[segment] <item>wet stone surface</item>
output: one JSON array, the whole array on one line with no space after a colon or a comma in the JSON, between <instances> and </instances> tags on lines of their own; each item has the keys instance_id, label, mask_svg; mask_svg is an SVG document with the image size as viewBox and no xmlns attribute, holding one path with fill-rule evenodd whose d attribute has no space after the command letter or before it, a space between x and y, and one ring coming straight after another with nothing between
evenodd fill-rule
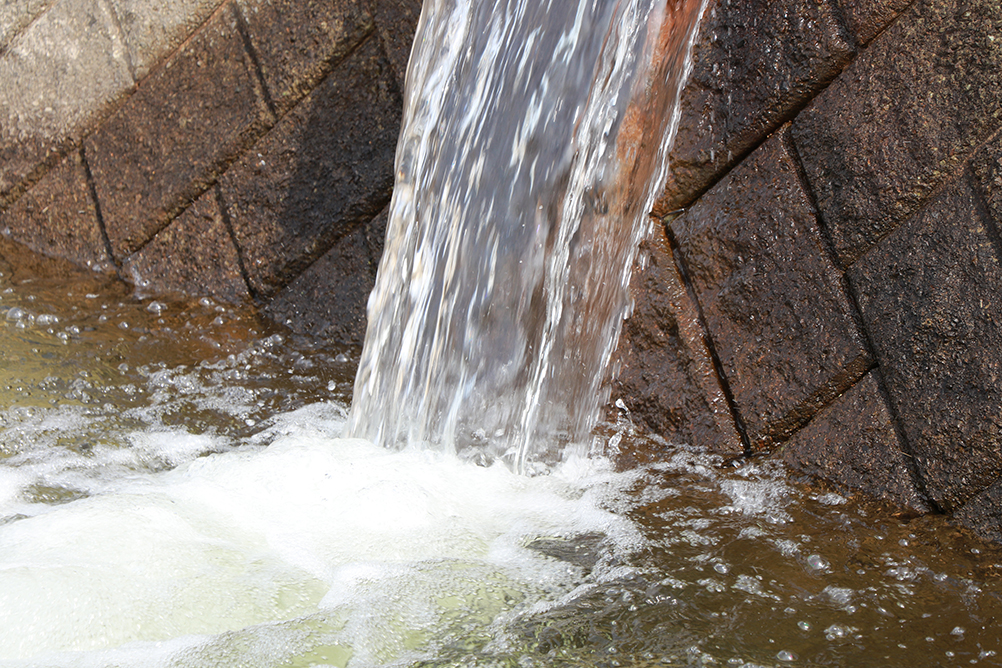
<instances>
[{"instance_id":1,"label":"wet stone surface","mask_svg":"<svg viewBox=\"0 0 1002 668\"><path fill-rule=\"evenodd\" d=\"M270 298L331 247L342 236L372 219L389 201L393 184L393 164L402 103L390 64L381 53L377 40L371 39L342 64L268 134L252 148L220 179L222 194L252 289L258 297Z\"/></svg>"},{"instance_id":2,"label":"wet stone surface","mask_svg":"<svg viewBox=\"0 0 1002 668\"><path fill-rule=\"evenodd\" d=\"M635 305L632 315L625 323L617 354L621 368L614 382L612 399L621 400L634 419L642 420L649 428L670 442L695 444L723 454L737 455L744 449L716 375L698 318L698 313L681 280L663 231L644 244L649 257L646 268L634 274L632 281Z\"/></svg>"},{"instance_id":3,"label":"wet stone surface","mask_svg":"<svg viewBox=\"0 0 1002 668\"><path fill-rule=\"evenodd\" d=\"M890 414L879 389L875 371L871 371L843 395L819 412L808 425L793 435L783 448L784 461L793 468L866 493L921 512L927 512L930 508L916 488L911 472L911 466L893 426Z\"/></svg>"},{"instance_id":4,"label":"wet stone surface","mask_svg":"<svg viewBox=\"0 0 1002 668\"><path fill-rule=\"evenodd\" d=\"M339 61L362 41L373 29L372 17L363 0L238 0L237 4L243 18L275 110L280 116L286 112L318 83Z\"/></svg>"},{"instance_id":5,"label":"wet stone surface","mask_svg":"<svg viewBox=\"0 0 1002 668\"><path fill-rule=\"evenodd\" d=\"M889 236L854 266L849 274L859 296L859 305L873 342L880 367L930 497L945 511L953 511L1002 475L1002 327L1002 273L997 252L966 179L953 182L923 210Z\"/></svg>"},{"instance_id":6,"label":"wet stone surface","mask_svg":"<svg viewBox=\"0 0 1002 668\"><path fill-rule=\"evenodd\" d=\"M370 249L364 227L357 227L353 232L340 239L334 247L309 267L284 289L274 297L264 310L265 314L296 332L307 334L321 340L344 344L362 346L366 329L366 305L368 296L374 285L375 267L370 260Z\"/></svg>"},{"instance_id":7,"label":"wet stone surface","mask_svg":"<svg viewBox=\"0 0 1002 668\"><path fill-rule=\"evenodd\" d=\"M785 438L823 406L855 382L869 367L870 359L843 288L842 278L824 251L812 208L800 184L782 134L777 134L706 194L699 202L671 224L688 278L694 287L738 412L745 424L752 447L766 447Z\"/></svg>"},{"instance_id":8,"label":"wet stone surface","mask_svg":"<svg viewBox=\"0 0 1002 668\"><path fill-rule=\"evenodd\" d=\"M819 0L711 0L704 14L699 40L693 49L694 67L681 99L682 119L671 155L671 167L664 195L655 212L663 213L689 204L766 136L789 118L843 68L854 51L844 38L829 4Z\"/></svg>"},{"instance_id":9,"label":"wet stone surface","mask_svg":"<svg viewBox=\"0 0 1002 668\"><path fill-rule=\"evenodd\" d=\"M233 158L272 121L249 57L245 51L231 4L216 12L207 24L161 68L157 70L113 117L85 142L86 156L91 166L108 236L115 256L121 260L140 248L209 186L228 161Z\"/></svg>"},{"instance_id":10,"label":"wet stone surface","mask_svg":"<svg viewBox=\"0 0 1002 668\"><path fill-rule=\"evenodd\" d=\"M900 12L906 9L915 0L836 0L846 19L850 32L859 46L865 45L886 28L888 24L896 18Z\"/></svg>"},{"instance_id":11,"label":"wet stone surface","mask_svg":"<svg viewBox=\"0 0 1002 668\"><path fill-rule=\"evenodd\" d=\"M108 269L112 267L100 230L95 206L86 179L85 171L79 151L75 151L65 158L38 183L6 211L0 211L0 232L38 252L66 258L79 264L97 269Z\"/></svg>"},{"instance_id":12,"label":"wet stone surface","mask_svg":"<svg viewBox=\"0 0 1002 668\"><path fill-rule=\"evenodd\" d=\"M218 203L217 189L213 188L208 191L141 250L129 257L123 264L123 273L145 293L179 293L193 295L207 295L228 302L237 302L249 296L240 268L237 250L224 224Z\"/></svg>"},{"instance_id":13,"label":"wet stone surface","mask_svg":"<svg viewBox=\"0 0 1002 668\"><path fill-rule=\"evenodd\" d=\"M973 150L999 126L1002 103L1002 37L1002 4L997 0L923 0L916 3L844 71L793 123L793 135L823 221L830 233L842 266L847 266L919 208L936 186L957 171Z\"/></svg>"}]
</instances>

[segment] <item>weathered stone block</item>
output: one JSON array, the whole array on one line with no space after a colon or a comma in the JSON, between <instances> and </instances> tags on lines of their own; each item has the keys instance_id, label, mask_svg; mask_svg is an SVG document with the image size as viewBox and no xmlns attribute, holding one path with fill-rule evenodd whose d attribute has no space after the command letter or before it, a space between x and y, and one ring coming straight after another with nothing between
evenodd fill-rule
<instances>
[{"instance_id":1,"label":"weathered stone block","mask_svg":"<svg viewBox=\"0 0 1002 668\"><path fill-rule=\"evenodd\" d=\"M0 212L0 230L6 236L42 254L68 259L80 265L103 270L113 268L100 229L95 206L86 178L86 174L79 151L75 151L65 158L6 211Z\"/></svg>"},{"instance_id":2,"label":"weathered stone block","mask_svg":"<svg viewBox=\"0 0 1002 668\"><path fill-rule=\"evenodd\" d=\"M222 0L172 0L168 3L161 0L109 0L119 20L125 42L129 49L134 75L137 81L143 79L156 64L176 48L206 20L213 10L222 4Z\"/></svg>"},{"instance_id":3,"label":"weathered stone block","mask_svg":"<svg viewBox=\"0 0 1002 668\"><path fill-rule=\"evenodd\" d=\"M421 0L374 0L373 8L375 21L382 42L396 74L399 87L403 91L408 62L417 25L422 9Z\"/></svg>"},{"instance_id":4,"label":"weathered stone block","mask_svg":"<svg viewBox=\"0 0 1002 668\"><path fill-rule=\"evenodd\" d=\"M393 164L402 104L391 67L373 38L343 63L219 180L252 289L259 297L269 298L332 246L339 237L374 217L389 201L393 183Z\"/></svg>"},{"instance_id":5,"label":"weathered stone block","mask_svg":"<svg viewBox=\"0 0 1002 668\"><path fill-rule=\"evenodd\" d=\"M911 4L914 0L837 0L840 7L848 23L848 27L858 46L862 46L868 43L878 34L901 12Z\"/></svg>"},{"instance_id":6,"label":"weathered stone block","mask_svg":"<svg viewBox=\"0 0 1002 668\"><path fill-rule=\"evenodd\" d=\"M0 200L19 187L25 178L40 176L38 166L44 162L52 165L67 147L75 143L133 89L126 50L107 6L97 0L59 0L14 40L0 59Z\"/></svg>"},{"instance_id":7,"label":"weathered stone block","mask_svg":"<svg viewBox=\"0 0 1002 668\"><path fill-rule=\"evenodd\" d=\"M849 265L920 206L936 186L957 170L975 146L983 142L1002 123L1002 4L999 0L918 0L794 121L793 135L824 222L844 266Z\"/></svg>"},{"instance_id":8,"label":"weathered stone block","mask_svg":"<svg viewBox=\"0 0 1002 668\"><path fill-rule=\"evenodd\" d=\"M693 50L693 70L681 99L682 122L670 157L670 170L664 195L655 208L657 215L688 205L766 136L794 114L845 66L854 51L842 36L828 3L822 0L711 0L704 15L699 40Z\"/></svg>"},{"instance_id":9,"label":"weathered stone block","mask_svg":"<svg viewBox=\"0 0 1002 668\"><path fill-rule=\"evenodd\" d=\"M9 42L13 39L15 35L25 27L50 4L51 0L6 0L0 6L0 54L2 54Z\"/></svg>"},{"instance_id":10,"label":"weathered stone block","mask_svg":"<svg viewBox=\"0 0 1002 668\"><path fill-rule=\"evenodd\" d=\"M939 194L929 205L862 258L849 272L885 381L929 496L947 512L957 508L1002 475L1002 268L970 187L963 178Z\"/></svg>"},{"instance_id":11,"label":"weathered stone block","mask_svg":"<svg viewBox=\"0 0 1002 668\"><path fill-rule=\"evenodd\" d=\"M631 287L635 302L633 313L625 323L616 358L621 368L613 384L613 399L622 399L633 416L642 420L653 431L671 442L702 446L723 454L738 455L744 449L707 348L698 313L680 277L663 231L659 230L654 238L644 244L644 251L648 256L647 267L634 272Z\"/></svg>"},{"instance_id":12,"label":"weathered stone block","mask_svg":"<svg viewBox=\"0 0 1002 668\"><path fill-rule=\"evenodd\" d=\"M261 68L266 86L278 114L282 115L315 86L336 63L360 43L373 29L372 17L364 0L237 0Z\"/></svg>"},{"instance_id":13,"label":"weathered stone block","mask_svg":"<svg viewBox=\"0 0 1002 668\"><path fill-rule=\"evenodd\" d=\"M143 85L113 117L85 142L113 254L121 260L139 249L194 199L207 189L221 170L262 132L272 119L261 94L253 65L245 52L231 5L216 13L189 42L144 81Z\"/></svg>"},{"instance_id":14,"label":"weathered stone block","mask_svg":"<svg viewBox=\"0 0 1002 668\"><path fill-rule=\"evenodd\" d=\"M264 310L268 316L287 325L294 331L339 343L362 346L366 329L366 307L368 296L374 286L375 269L370 260L370 252L364 228L360 226L340 240L334 247L308 268L270 302Z\"/></svg>"},{"instance_id":15,"label":"weathered stone block","mask_svg":"<svg viewBox=\"0 0 1002 668\"><path fill-rule=\"evenodd\" d=\"M971 529L982 538L1002 544L1002 480L999 480L975 496L954 514L953 518L963 525Z\"/></svg>"},{"instance_id":16,"label":"weathered stone block","mask_svg":"<svg viewBox=\"0 0 1002 668\"><path fill-rule=\"evenodd\" d=\"M870 366L870 357L856 323L839 274L823 249L813 210L803 190L784 141L784 132L773 136L670 226L677 240L685 270L699 300L715 348L752 446L762 448L781 440L858 379Z\"/></svg>"},{"instance_id":17,"label":"weathered stone block","mask_svg":"<svg viewBox=\"0 0 1002 668\"><path fill-rule=\"evenodd\" d=\"M912 472L912 466L891 421L891 417L875 377L876 371L872 371L830 405L824 408L803 428L794 434L783 448L784 461L792 468L922 512L931 510L916 487Z\"/></svg>"},{"instance_id":18,"label":"weathered stone block","mask_svg":"<svg viewBox=\"0 0 1002 668\"><path fill-rule=\"evenodd\" d=\"M974 156L971 163L973 172L979 192L984 199L990 217L994 224L996 231L1002 231L1002 132L999 132L987 145Z\"/></svg>"},{"instance_id":19,"label":"weathered stone block","mask_svg":"<svg viewBox=\"0 0 1002 668\"><path fill-rule=\"evenodd\" d=\"M235 302L248 297L249 293L241 272L237 250L222 218L216 189L210 189L148 243L144 248L127 258L122 267L123 273L140 287L157 292L178 292L188 295L212 296L224 301Z\"/></svg>"}]
</instances>

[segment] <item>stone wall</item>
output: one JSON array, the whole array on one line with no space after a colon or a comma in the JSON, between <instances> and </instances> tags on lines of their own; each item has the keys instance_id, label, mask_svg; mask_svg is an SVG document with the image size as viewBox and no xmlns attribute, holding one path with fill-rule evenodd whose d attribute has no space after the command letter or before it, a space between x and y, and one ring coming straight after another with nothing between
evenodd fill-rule
<instances>
[{"instance_id":1,"label":"stone wall","mask_svg":"<svg viewBox=\"0 0 1002 668\"><path fill-rule=\"evenodd\" d=\"M420 9L420 0L184 0L167 3L136 0L18 0L0 7L0 230L7 237L45 254L66 258L99 271L112 271L148 291L203 294L230 301L253 298L270 316L306 333L360 344L364 329L364 305L381 251L383 212L390 198L406 61Z\"/></svg>"},{"instance_id":2,"label":"stone wall","mask_svg":"<svg viewBox=\"0 0 1002 668\"><path fill-rule=\"evenodd\" d=\"M660 222L633 281L637 307L625 327L615 391L636 418L670 440L701 444L729 454L776 453L795 468L920 511L945 510L989 539L1002 540L1002 311L999 307L1002 210L1002 6L995 0L710 0L683 105L683 118L664 195L654 213ZM164 4L138 0L18 0L0 8L0 231L35 250L120 275L150 291L172 290L256 301L270 316L306 333L358 343L364 330L364 305L381 249L406 60L419 9L419 0L189 0Z\"/></svg>"},{"instance_id":3,"label":"stone wall","mask_svg":"<svg viewBox=\"0 0 1002 668\"><path fill-rule=\"evenodd\" d=\"M648 248L650 260L635 284L637 307L620 350L624 367L615 389L633 413L669 439L706 444L724 452L779 452L792 467L921 511L947 511L984 536L1002 541L1002 236L1002 4L997 0L775 0L713 1L706 19L673 156L673 172L655 213L663 223Z\"/></svg>"}]
</instances>

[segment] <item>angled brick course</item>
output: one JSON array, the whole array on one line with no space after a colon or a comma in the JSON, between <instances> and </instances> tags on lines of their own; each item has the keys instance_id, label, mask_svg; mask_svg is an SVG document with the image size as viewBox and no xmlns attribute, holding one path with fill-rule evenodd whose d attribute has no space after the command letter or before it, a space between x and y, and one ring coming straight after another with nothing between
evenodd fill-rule
<instances>
[{"instance_id":1,"label":"angled brick course","mask_svg":"<svg viewBox=\"0 0 1002 668\"><path fill-rule=\"evenodd\" d=\"M846 267L919 207L938 184L957 171L971 152L1002 124L1002 4L997 0L921 0L915 3L826 89L795 121L793 134L823 220L829 230L841 262Z\"/></svg>"},{"instance_id":2,"label":"angled brick course","mask_svg":"<svg viewBox=\"0 0 1002 668\"><path fill-rule=\"evenodd\" d=\"M107 232L115 258L120 261L140 248L209 186L228 162L236 157L273 119L265 104L254 67L246 53L231 2L218 9L204 28L152 75L113 117L86 141L86 155L90 163Z\"/></svg>"},{"instance_id":3,"label":"angled brick course","mask_svg":"<svg viewBox=\"0 0 1002 668\"><path fill-rule=\"evenodd\" d=\"M649 258L646 267L634 277L632 288L635 299L633 314L624 325L624 339L616 354L622 367L614 382L614 392L637 417L669 441L699 445L721 453L735 455L743 452L744 447L717 376L699 321L699 314L676 268L672 252L662 231L644 245Z\"/></svg>"},{"instance_id":4,"label":"angled brick course","mask_svg":"<svg viewBox=\"0 0 1002 668\"><path fill-rule=\"evenodd\" d=\"M67 258L79 264L97 269L110 267L110 261L100 229L95 206L80 153L76 151L66 157L33 188L5 211L0 211L0 232L42 254Z\"/></svg>"},{"instance_id":5,"label":"angled brick course","mask_svg":"<svg viewBox=\"0 0 1002 668\"><path fill-rule=\"evenodd\" d=\"M372 17L364 0L237 0L242 18L276 112L281 116L315 86L334 65L360 43L373 29Z\"/></svg>"},{"instance_id":6,"label":"angled brick course","mask_svg":"<svg viewBox=\"0 0 1002 668\"><path fill-rule=\"evenodd\" d=\"M830 5L824 0L711 0L705 12L699 42L695 45L693 71L681 99L683 119L671 155L671 165L664 195L654 211L659 215L686 206L803 105L843 68L853 54L853 47L846 41Z\"/></svg>"},{"instance_id":7,"label":"angled brick course","mask_svg":"<svg viewBox=\"0 0 1002 668\"><path fill-rule=\"evenodd\" d=\"M753 447L764 447L785 438L823 406L857 380L870 365L869 354L857 326L839 274L825 252L809 200L802 189L781 132L770 139L670 226L678 245L681 259L702 308L713 344Z\"/></svg>"},{"instance_id":8,"label":"angled brick course","mask_svg":"<svg viewBox=\"0 0 1002 668\"><path fill-rule=\"evenodd\" d=\"M227 172L220 181L228 212L253 290L261 297L269 298L332 246L336 239L375 216L389 200L393 182L393 163L402 105L393 72L375 40L371 38Z\"/></svg>"},{"instance_id":9,"label":"angled brick course","mask_svg":"<svg viewBox=\"0 0 1002 668\"><path fill-rule=\"evenodd\" d=\"M141 250L128 257L123 264L123 273L145 291L164 293L172 292L207 295L229 302L236 302L247 297L249 293L240 268L237 250L223 220L216 188L206 192Z\"/></svg>"},{"instance_id":10,"label":"angled brick course","mask_svg":"<svg viewBox=\"0 0 1002 668\"><path fill-rule=\"evenodd\" d=\"M88 128L104 118L134 87L129 68L127 54L113 16L104 3L97 0L59 0L14 39L0 56L0 204L17 196L27 181L35 180L64 153L80 141Z\"/></svg>"},{"instance_id":11,"label":"angled brick course","mask_svg":"<svg viewBox=\"0 0 1002 668\"><path fill-rule=\"evenodd\" d=\"M793 435L783 448L783 457L787 464L796 469L904 506L926 513L929 509L912 476L912 468L902 443L897 434L875 376L876 371L872 371L830 405L821 410L808 425Z\"/></svg>"},{"instance_id":12,"label":"angled brick course","mask_svg":"<svg viewBox=\"0 0 1002 668\"><path fill-rule=\"evenodd\" d=\"M951 183L929 205L859 261L849 273L891 397L903 422L903 428L931 498L945 510L954 510L1002 475L1002 317L1002 271L997 254L966 178Z\"/></svg>"}]
</instances>

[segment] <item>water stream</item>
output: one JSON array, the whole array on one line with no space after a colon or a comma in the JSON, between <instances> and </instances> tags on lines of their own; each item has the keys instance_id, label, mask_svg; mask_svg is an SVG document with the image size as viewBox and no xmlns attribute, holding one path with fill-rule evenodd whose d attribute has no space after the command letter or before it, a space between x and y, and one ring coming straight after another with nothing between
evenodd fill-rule
<instances>
[{"instance_id":1,"label":"water stream","mask_svg":"<svg viewBox=\"0 0 1002 668\"><path fill-rule=\"evenodd\" d=\"M936 517L912 517L790 476L779 461L753 461L731 469L715 455L639 433L625 412L609 424L595 421L607 361L628 302L626 283L675 118L672 108L701 5L690 3L660 2L453 2L429 0L417 34L421 56L411 68L387 251L370 308L370 338L364 351L306 341L238 306L138 296L118 283L37 258L0 240L0 667L403 666L545 666L1000 665L1002 553Z\"/></svg>"}]
</instances>

